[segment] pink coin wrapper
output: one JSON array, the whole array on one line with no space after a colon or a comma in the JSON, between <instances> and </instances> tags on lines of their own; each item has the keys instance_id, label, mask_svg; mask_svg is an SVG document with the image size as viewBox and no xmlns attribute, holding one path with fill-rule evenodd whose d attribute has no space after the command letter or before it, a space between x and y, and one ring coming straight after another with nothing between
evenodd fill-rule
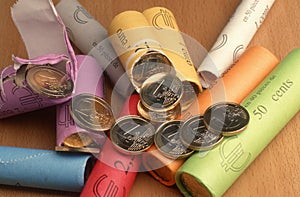
<instances>
[{"instance_id":1,"label":"pink coin wrapper","mask_svg":"<svg viewBox=\"0 0 300 197\"><path fill-rule=\"evenodd\" d=\"M78 70L75 82L74 96L82 94L89 94L94 95L100 98L104 98L104 79L103 70L94 58L90 56L80 55L76 55ZM105 141L105 133L101 134L85 130L76 124L71 116L70 111L70 107L72 104L72 99L67 102L56 106L56 126L57 146L62 146L64 141L67 137L71 135L79 132L86 133L91 136L94 141L97 145L103 145Z\"/></svg>"}]
</instances>

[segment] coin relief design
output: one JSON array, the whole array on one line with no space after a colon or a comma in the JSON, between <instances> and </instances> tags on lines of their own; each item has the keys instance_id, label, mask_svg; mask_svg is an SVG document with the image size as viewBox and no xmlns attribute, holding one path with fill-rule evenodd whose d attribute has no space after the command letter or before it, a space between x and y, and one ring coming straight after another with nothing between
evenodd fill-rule
<instances>
[{"instance_id":1,"label":"coin relief design","mask_svg":"<svg viewBox=\"0 0 300 197\"><path fill-rule=\"evenodd\" d=\"M194 152L190 149L185 146L180 139L179 134L179 129L181 125L183 122L179 120L173 120L171 121L166 122L159 127L155 135L154 141L157 148L162 154L169 158L174 159L178 159L185 158L189 156Z\"/></svg>"},{"instance_id":2,"label":"coin relief design","mask_svg":"<svg viewBox=\"0 0 300 197\"><path fill-rule=\"evenodd\" d=\"M112 111L110 105L104 100L94 95L88 94L80 94L72 98L72 103L70 107L70 112L73 118L77 125L88 130L98 132L104 131L108 131L114 123L114 119Z\"/></svg>"},{"instance_id":3,"label":"coin relief design","mask_svg":"<svg viewBox=\"0 0 300 197\"><path fill-rule=\"evenodd\" d=\"M155 130L153 125L147 121L139 117L139 116L132 115L130 116L125 116L121 118L119 118L113 126L110 131L110 135L112 142L121 152L128 153L136 154L146 150L153 144L153 141Z\"/></svg>"},{"instance_id":4,"label":"coin relief design","mask_svg":"<svg viewBox=\"0 0 300 197\"><path fill-rule=\"evenodd\" d=\"M68 75L57 69L53 67L49 66L35 66L27 70L26 77L26 81L30 87L32 89L36 92L45 96L52 98L63 98L71 95L73 88L74 87L73 82Z\"/></svg>"},{"instance_id":5,"label":"coin relief design","mask_svg":"<svg viewBox=\"0 0 300 197\"><path fill-rule=\"evenodd\" d=\"M203 116L199 115L192 117L186 121L184 123L180 129L180 138L183 143L189 148L193 150L200 151L205 151L213 148L223 140L224 138L222 134L217 134L208 130L205 125L203 120Z\"/></svg>"},{"instance_id":6,"label":"coin relief design","mask_svg":"<svg viewBox=\"0 0 300 197\"><path fill-rule=\"evenodd\" d=\"M249 122L250 118L248 111L245 108L238 104L234 103L226 102L221 102L223 103L218 103L211 106L205 111L204 116L204 122L208 129L217 133L221 133L225 136L231 136L239 133L243 131L247 126Z\"/></svg>"},{"instance_id":7,"label":"coin relief design","mask_svg":"<svg viewBox=\"0 0 300 197\"><path fill-rule=\"evenodd\" d=\"M182 83L180 79L174 75L170 74L165 74L162 73L151 76L148 80L147 79L144 83L141 89L140 95L142 104L149 109L151 109L154 111L166 111L171 109L177 106L179 103L183 93L183 88Z\"/></svg>"}]
</instances>

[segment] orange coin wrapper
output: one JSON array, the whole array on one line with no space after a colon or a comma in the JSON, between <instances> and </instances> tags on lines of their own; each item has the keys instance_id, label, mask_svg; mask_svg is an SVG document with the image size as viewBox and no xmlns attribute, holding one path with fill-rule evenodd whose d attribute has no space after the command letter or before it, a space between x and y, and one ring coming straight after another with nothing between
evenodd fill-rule
<instances>
[{"instance_id":1,"label":"orange coin wrapper","mask_svg":"<svg viewBox=\"0 0 300 197\"><path fill-rule=\"evenodd\" d=\"M123 154L116 150L109 138L108 138L105 143L93 169L81 193L80 197L103 196L108 196L121 197L128 196L131 188L135 180L137 173L140 168L141 159L139 155L127 155ZM127 115L137 115L137 111L136 107L138 100L138 95L134 95L128 98L123 107L120 114L120 117Z\"/></svg>"},{"instance_id":2,"label":"orange coin wrapper","mask_svg":"<svg viewBox=\"0 0 300 197\"><path fill-rule=\"evenodd\" d=\"M240 58L236 65L225 74L218 82L216 86L211 89L204 90L198 97L198 102L195 102L187 111L183 112L182 119L186 119L194 115L203 114L206 108L207 108L214 103L221 101L227 101L239 103L274 69L279 61L271 52L264 48L259 46L255 46L248 49ZM186 159L174 160L167 158L160 153L155 146L152 146L142 158L143 165L152 176L164 185L170 186L175 184L175 174L180 167Z\"/></svg>"},{"instance_id":3,"label":"orange coin wrapper","mask_svg":"<svg viewBox=\"0 0 300 197\"><path fill-rule=\"evenodd\" d=\"M176 182L182 193L186 196L193 196L197 195L206 196L222 196L223 194L255 159L292 118L299 112L300 107L300 103L298 99L300 96L300 77L300 69L299 65L300 61L300 49L295 49L286 56L281 62L240 104L249 112L250 117L250 121L246 129L241 133L235 136L225 138L217 147L202 154L195 153L185 162L177 172L176 177Z\"/></svg>"}]
</instances>

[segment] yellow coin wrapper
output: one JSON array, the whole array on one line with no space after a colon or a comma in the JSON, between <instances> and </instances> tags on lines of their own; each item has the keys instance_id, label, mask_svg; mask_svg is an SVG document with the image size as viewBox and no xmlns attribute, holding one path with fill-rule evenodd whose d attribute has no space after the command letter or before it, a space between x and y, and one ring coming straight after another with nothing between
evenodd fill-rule
<instances>
[{"instance_id":1,"label":"yellow coin wrapper","mask_svg":"<svg viewBox=\"0 0 300 197\"><path fill-rule=\"evenodd\" d=\"M179 78L183 81L187 81L194 90L194 98L202 91L202 87L199 80L198 74L195 69L184 40L177 24L175 17L171 11L163 7L155 7L145 10L143 13L150 24L154 27L153 29L162 47L164 52L171 61L177 73ZM189 94L193 94L192 92Z\"/></svg>"},{"instance_id":2,"label":"yellow coin wrapper","mask_svg":"<svg viewBox=\"0 0 300 197\"><path fill-rule=\"evenodd\" d=\"M234 182L252 162L293 117L300 110L300 102L298 98L300 97L300 66L300 49L295 49L269 74L257 88L242 101L241 105L247 109L250 115L250 121L246 129L241 133L235 136L228 137L217 147L207 152L197 153L193 154L181 167L176 174L176 184L185 196L221 196Z\"/></svg>"}]
</instances>

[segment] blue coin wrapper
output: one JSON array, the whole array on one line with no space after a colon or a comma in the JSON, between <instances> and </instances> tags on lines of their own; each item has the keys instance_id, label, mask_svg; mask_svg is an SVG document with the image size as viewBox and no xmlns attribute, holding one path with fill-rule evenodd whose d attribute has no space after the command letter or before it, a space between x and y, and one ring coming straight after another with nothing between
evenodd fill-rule
<instances>
[{"instance_id":1,"label":"blue coin wrapper","mask_svg":"<svg viewBox=\"0 0 300 197\"><path fill-rule=\"evenodd\" d=\"M79 192L81 191L94 163L94 159L90 154L59 152L48 150L43 150L24 148L8 147L2 146L0 149L0 184L11 185L56 190Z\"/></svg>"}]
</instances>

